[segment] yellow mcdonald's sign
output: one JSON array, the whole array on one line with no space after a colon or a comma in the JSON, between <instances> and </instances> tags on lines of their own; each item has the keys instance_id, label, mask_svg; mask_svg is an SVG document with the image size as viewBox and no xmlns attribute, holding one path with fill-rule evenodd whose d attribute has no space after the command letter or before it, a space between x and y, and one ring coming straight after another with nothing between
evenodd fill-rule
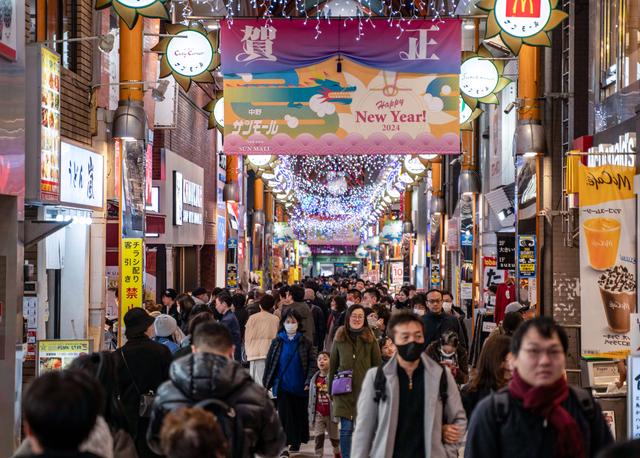
<instances>
[{"instance_id":1,"label":"yellow mcdonald's sign","mask_svg":"<svg viewBox=\"0 0 640 458\"><path fill-rule=\"evenodd\" d=\"M528 17L540 17L541 4L541 0L507 0L507 8L506 17L519 17L523 18Z\"/></svg>"}]
</instances>

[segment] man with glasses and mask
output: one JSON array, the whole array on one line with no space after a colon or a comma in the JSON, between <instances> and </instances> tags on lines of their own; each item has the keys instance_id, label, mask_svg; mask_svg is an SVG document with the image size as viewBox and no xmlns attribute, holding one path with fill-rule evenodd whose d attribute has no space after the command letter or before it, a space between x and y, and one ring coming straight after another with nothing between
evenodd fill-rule
<instances>
[{"instance_id":1,"label":"man with glasses and mask","mask_svg":"<svg viewBox=\"0 0 640 458\"><path fill-rule=\"evenodd\" d=\"M516 331L511 342L512 363L514 367L513 376L508 387L484 399L475 409L471 421L464 456L468 458L485 457L574 457L579 458L594 457L613 440L599 405L587 390L568 385L565 376L568 340L564 329L547 316L524 322Z\"/></svg>"},{"instance_id":2,"label":"man with glasses and mask","mask_svg":"<svg viewBox=\"0 0 640 458\"><path fill-rule=\"evenodd\" d=\"M453 331L460 337L465 336L460 323L456 317L445 312L443 308L443 293L438 289L432 289L427 292L427 305L428 311L422 318L424 324L425 336L427 346L433 342L437 341L445 331ZM460 342L465 348L468 347L463 337Z\"/></svg>"},{"instance_id":3,"label":"man with glasses and mask","mask_svg":"<svg viewBox=\"0 0 640 458\"><path fill-rule=\"evenodd\" d=\"M357 406L358 418L353 439L352 456L360 458L370 457L383 458L428 457L434 458L457 457L467 423L459 392L452 374L425 354L425 339L421 320L409 311L401 311L392 315L388 327L389 333L398 351L383 367L371 369L367 372Z\"/></svg>"}]
</instances>

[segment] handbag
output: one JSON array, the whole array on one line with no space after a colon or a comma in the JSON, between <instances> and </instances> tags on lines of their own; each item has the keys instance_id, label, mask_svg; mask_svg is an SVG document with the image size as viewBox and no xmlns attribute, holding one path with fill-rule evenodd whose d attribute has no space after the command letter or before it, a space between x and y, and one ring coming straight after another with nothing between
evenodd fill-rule
<instances>
[{"instance_id":1,"label":"handbag","mask_svg":"<svg viewBox=\"0 0 640 458\"><path fill-rule=\"evenodd\" d=\"M332 384L332 395L340 395L352 393L353 387L352 389L353 370L345 370L337 372L333 379Z\"/></svg>"},{"instance_id":2,"label":"handbag","mask_svg":"<svg viewBox=\"0 0 640 458\"><path fill-rule=\"evenodd\" d=\"M155 397L155 393L151 390L146 393L141 393L139 388L125 358L123 349L121 349L120 352L126 368L131 378L133 386L138 394L139 398L138 416L141 418L149 418L151 415L152 408Z\"/></svg>"}]
</instances>

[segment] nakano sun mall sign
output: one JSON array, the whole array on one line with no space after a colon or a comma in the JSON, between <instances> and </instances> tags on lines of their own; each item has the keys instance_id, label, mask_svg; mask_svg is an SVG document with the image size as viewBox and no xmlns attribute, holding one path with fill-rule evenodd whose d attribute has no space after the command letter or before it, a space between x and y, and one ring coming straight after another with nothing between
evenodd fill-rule
<instances>
[{"instance_id":1,"label":"nakano sun mall sign","mask_svg":"<svg viewBox=\"0 0 640 458\"><path fill-rule=\"evenodd\" d=\"M398 37L398 29L384 21L376 22L375 33L380 39L375 49L362 46L357 23L337 21L323 25L322 39L316 40L301 20L274 20L268 24L257 24L255 20L234 20L232 27L221 23L222 67L224 74L224 116L225 154L286 154L290 155L367 154L459 154L459 126L460 20L446 19L441 21L417 20Z\"/></svg>"}]
</instances>

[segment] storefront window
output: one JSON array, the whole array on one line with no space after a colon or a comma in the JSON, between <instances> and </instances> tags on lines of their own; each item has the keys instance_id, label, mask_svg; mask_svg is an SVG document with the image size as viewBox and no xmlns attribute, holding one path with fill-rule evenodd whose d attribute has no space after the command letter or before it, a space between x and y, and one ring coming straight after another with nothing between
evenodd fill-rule
<instances>
[{"instance_id":1,"label":"storefront window","mask_svg":"<svg viewBox=\"0 0 640 458\"><path fill-rule=\"evenodd\" d=\"M601 98L604 99L616 92L618 70L617 66L618 42L618 20L619 16L618 9L618 0L604 0L601 2L600 47L600 76Z\"/></svg>"},{"instance_id":2,"label":"storefront window","mask_svg":"<svg viewBox=\"0 0 640 458\"><path fill-rule=\"evenodd\" d=\"M640 87L640 51L638 47L640 43L640 2L636 0L598 0L591 3L596 9L599 25L599 33L593 37L599 41L594 43L598 52L597 57L599 61L595 92L598 96L595 109L595 131L599 132L635 116L635 107L640 101L638 94Z\"/></svg>"},{"instance_id":3,"label":"storefront window","mask_svg":"<svg viewBox=\"0 0 640 458\"><path fill-rule=\"evenodd\" d=\"M36 36L42 41L65 40L77 37L77 0L46 0L43 5L43 9L36 7L36 19L37 29ZM54 45L50 44L48 45L62 56L62 63L65 68L75 72L76 68L77 42L60 41Z\"/></svg>"},{"instance_id":4,"label":"storefront window","mask_svg":"<svg viewBox=\"0 0 640 458\"><path fill-rule=\"evenodd\" d=\"M640 41L640 3L636 0L601 0L600 5L601 10L600 19L600 77L601 99L603 100L615 93L636 83L640 80L640 52L638 48Z\"/></svg>"},{"instance_id":5,"label":"storefront window","mask_svg":"<svg viewBox=\"0 0 640 458\"><path fill-rule=\"evenodd\" d=\"M640 52L639 48L640 42L640 2L637 0L626 0L622 14L623 20L623 66L624 72L621 87L628 87L640 80Z\"/></svg>"}]
</instances>

